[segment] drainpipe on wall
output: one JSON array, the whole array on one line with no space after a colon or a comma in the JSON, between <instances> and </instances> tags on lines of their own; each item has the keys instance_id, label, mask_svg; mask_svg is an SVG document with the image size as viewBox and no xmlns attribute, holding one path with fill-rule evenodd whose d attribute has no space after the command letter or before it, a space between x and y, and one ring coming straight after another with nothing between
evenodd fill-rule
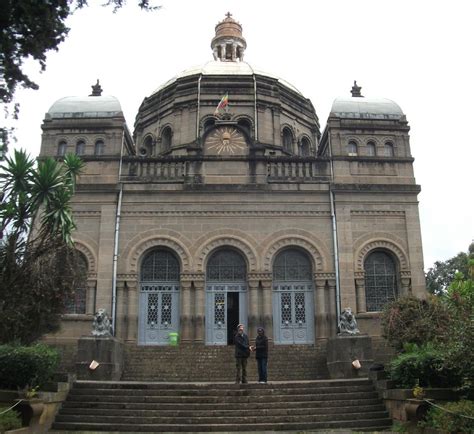
<instances>
[{"instance_id":1,"label":"drainpipe on wall","mask_svg":"<svg viewBox=\"0 0 474 434\"><path fill-rule=\"evenodd\" d=\"M335 272L336 276L336 331L337 329L341 308L340 280L339 272L339 266L338 243L337 224L336 220L335 205L335 198L334 194L332 190L332 185L334 182L334 174L332 154L331 141L331 136L328 130L328 146L329 150L330 162L331 184L329 189L331 212L332 227L333 237L334 259Z\"/></svg>"},{"instance_id":2,"label":"drainpipe on wall","mask_svg":"<svg viewBox=\"0 0 474 434\"><path fill-rule=\"evenodd\" d=\"M255 142L258 142L258 124L257 105L257 85L256 78L255 74L253 74L254 88L254 115L255 135Z\"/></svg>"},{"instance_id":3,"label":"drainpipe on wall","mask_svg":"<svg viewBox=\"0 0 474 434\"><path fill-rule=\"evenodd\" d=\"M196 129L196 139L199 139L199 134L200 114L200 99L201 89L201 85L202 73L199 77L198 82L198 89L197 106L197 110Z\"/></svg>"},{"instance_id":4,"label":"drainpipe on wall","mask_svg":"<svg viewBox=\"0 0 474 434\"><path fill-rule=\"evenodd\" d=\"M123 189L123 184L121 180L122 172L122 165L126 126L124 126L122 137L118 178L119 190L118 195L116 217L115 223L114 238L113 268L112 283L112 306L111 310L112 316L112 335L116 336L117 296L117 269L118 259L119 239L119 235Z\"/></svg>"}]
</instances>

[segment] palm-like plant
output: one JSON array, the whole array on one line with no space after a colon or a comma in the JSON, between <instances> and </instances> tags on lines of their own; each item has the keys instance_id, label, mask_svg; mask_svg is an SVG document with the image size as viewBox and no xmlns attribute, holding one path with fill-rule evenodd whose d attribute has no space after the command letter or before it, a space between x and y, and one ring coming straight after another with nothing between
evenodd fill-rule
<instances>
[{"instance_id":1,"label":"palm-like plant","mask_svg":"<svg viewBox=\"0 0 474 434\"><path fill-rule=\"evenodd\" d=\"M3 192L4 198L0 206L0 230L9 232L9 235L19 239L23 236L30 235L31 224L35 218L40 216L40 229L38 233L43 241L49 237L59 236L65 242L70 245L72 241L72 233L75 228L72 217L70 202L75 190L76 180L84 166L82 161L77 155L66 155L63 164L51 158L39 162L38 166L34 168L34 160L23 151L15 150L13 158L7 158L4 165L0 169L0 188Z\"/></svg>"},{"instance_id":2,"label":"palm-like plant","mask_svg":"<svg viewBox=\"0 0 474 434\"><path fill-rule=\"evenodd\" d=\"M55 328L64 305L64 297L84 278L83 273L77 273L76 255L73 248L72 234L75 228L70 203L74 193L77 179L83 166L81 159L74 155L69 155L61 162L48 158L40 161L36 167L34 160L23 151L15 151L12 158L6 158L0 169L0 231L7 234L0 248L0 343L15 340L23 342L30 342L42 334Z\"/></svg>"}]
</instances>

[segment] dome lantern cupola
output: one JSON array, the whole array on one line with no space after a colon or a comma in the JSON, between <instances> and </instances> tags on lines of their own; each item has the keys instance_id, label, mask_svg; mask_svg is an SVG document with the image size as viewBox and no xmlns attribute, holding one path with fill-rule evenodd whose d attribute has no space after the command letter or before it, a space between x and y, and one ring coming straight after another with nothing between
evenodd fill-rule
<instances>
[{"instance_id":1,"label":"dome lantern cupola","mask_svg":"<svg viewBox=\"0 0 474 434\"><path fill-rule=\"evenodd\" d=\"M211 42L211 47L213 51L214 60L219 61L234 62L243 61L244 53L246 46L246 42L242 35L242 28L241 24L234 20L230 12L228 12L225 19L217 24L215 28L215 36Z\"/></svg>"}]
</instances>

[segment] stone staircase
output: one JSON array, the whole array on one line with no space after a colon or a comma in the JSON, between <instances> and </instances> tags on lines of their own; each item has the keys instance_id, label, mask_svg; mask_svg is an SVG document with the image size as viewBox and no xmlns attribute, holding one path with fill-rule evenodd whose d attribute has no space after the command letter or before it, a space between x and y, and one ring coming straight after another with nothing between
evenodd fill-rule
<instances>
[{"instance_id":1,"label":"stone staircase","mask_svg":"<svg viewBox=\"0 0 474 434\"><path fill-rule=\"evenodd\" d=\"M121 380L128 381L205 382L234 381L235 377L234 346L207 346L200 344L181 344L177 347L165 346L147 346L125 345L124 371ZM325 349L322 345L276 345L270 344L268 369L270 381L294 381L324 379L329 377L326 364ZM253 355L248 360L248 381L257 380L257 370L256 361Z\"/></svg>"},{"instance_id":2,"label":"stone staircase","mask_svg":"<svg viewBox=\"0 0 474 434\"><path fill-rule=\"evenodd\" d=\"M175 383L131 382L104 382L78 381L74 385L57 416L52 429L58 431L185 432L266 431L291 431L343 429L361 431L381 431L391 426L391 420L371 381L364 379L286 382L273 382L263 385L254 383L243 385L227 383Z\"/></svg>"}]
</instances>

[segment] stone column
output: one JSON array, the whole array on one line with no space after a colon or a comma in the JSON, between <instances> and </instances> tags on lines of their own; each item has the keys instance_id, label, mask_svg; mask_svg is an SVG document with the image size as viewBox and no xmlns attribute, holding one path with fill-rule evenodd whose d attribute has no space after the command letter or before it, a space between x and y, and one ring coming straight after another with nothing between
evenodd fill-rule
<instances>
[{"instance_id":1,"label":"stone column","mask_svg":"<svg viewBox=\"0 0 474 434\"><path fill-rule=\"evenodd\" d=\"M93 315L96 311L95 301L96 299L96 287L97 285L96 280L87 280L86 285L86 300L85 313Z\"/></svg>"},{"instance_id":2,"label":"stone column","mask_svg":"<svg viewBox=\"0 0 474 434\"><path fill-rule=\"evenodd\" d=\"M221 46L221 60L225 60L226 58L226 45L224 44L219 45Z\"/></svg>"},{"instance_id":3,"label":"stone column","mask_svg":"<svg viewBox=\"0 0 474 434\"><path fill-rule=\"evenodd\" d=\"M330 336L336 336L337 332L336 307L336 280L330 279L328 280L329 298L329 311L328 315L329 331Z\"/></svg>"},{"instance_id":4,"label":"stone column","mask_svg":"<svg viewBox=\"0 0 474 434\"><path fill-rule=\"evenodd\" d=\"M249 295L248 300L249 301L248 308L248 336L252 337L256 336L257 332L257 325L259 317L259 305L258 298L259 280L252 278L249 274L248 283L248 291Z\"/></svg>"},{"instance_id":5,"label":"stone column","mask_svg":"<svg viewBox=\"0 0 474 434\"><path fill-rule=\"evenodd\" d=\"M191 311L191 291L192 281L182 274L180 284L180 291L181 295L180 300L180 339L184 342L188 342L192 340L191 325L192 312Z\"/></svg>"},{"instance_id":6,"label":"stone column","mask_svg":"<svg viewBox=\"0 0 474 434\"><path fill-rule=\"evenodd\" d=\"M411 281L410 277L406 276L408 277L402 277L400 282L401 284L401 295L406 295L410 293L411 293L411 289L410 285Z\"/></svg>"},{"instance_id":7,"label":"stone column","mask_svg":"<svg viewBox=\"0 0 474 434\"><path fill-rule=\"evenodd\" d=\"M269 274L260 280L261 285L263 294L263 326L265 329L265 333L270 340L273 340L273 316L272 303L273 299L272 278L271 274Z\"/></svg>"},{"instance_id":8,"label":"stone column","mask_svg":"<svg viewBox=\"0 0 474 434\"><path fill-rule=\"evenodd\" d=\"M126 325L126 341L132 341L138 343L138 320L139 298L138 284L137 280L137 276L133 279L127 280L127 287L128 289L126 295L127 304Z\"/></svg>"},{"instance_id":9,"label":"stone column","mask_svg":"<svg viewBox=\"0 0 474 434\"><path fill-rule=\"evenodd\" d=\"M205 342L205 279L194 280L195 308L195 333L194 338L196 342Z\"/></svg>"},{"instance_id":10,"label":"stone column","mask_svg":"<svg viewBox=\"0 0 474 434\"><path fill-rule=\"evenodd\" d=\"M232 47L232 61L236 61L237 53L237 48L236 44L233 44Z\"/></svg>"},{"instance_id":11,"label":"stone column","mask_svg":"<svg viewBox=\"0 0 474 434\"><path fill-rule=\"evenodd\" d=\"M328 319L326 309L325 291L326 279L315 279L315 298L316 302L315 317L315 322L316 330L315 337L322 338L327 336L327 331L328 327L327 322Z\"/></svg>"},{"instance_id":12,"label":"stone column","mask_svg":"<svg viewBox=\"0 0 474 434\"><path fill-rule=\"evenodd\" d=\"M127 318L128 290L127 283L124 279L119 277L117 284L117 295L116 314L115 337L123 341L127 335Z\"/></svg>"},{"instance_id":13,"label":"stone column","mask_svg":"<svg viewBox=\"0 0 474 434\"><path fill-rule=\"evenodd\" d=\"M357 313L362 313L366 312L366 301L365 284L365 280L364 278L359 276L358 278L356 275L355 283L356 287L357 305Z\"/></svg>"}]
</instances>

